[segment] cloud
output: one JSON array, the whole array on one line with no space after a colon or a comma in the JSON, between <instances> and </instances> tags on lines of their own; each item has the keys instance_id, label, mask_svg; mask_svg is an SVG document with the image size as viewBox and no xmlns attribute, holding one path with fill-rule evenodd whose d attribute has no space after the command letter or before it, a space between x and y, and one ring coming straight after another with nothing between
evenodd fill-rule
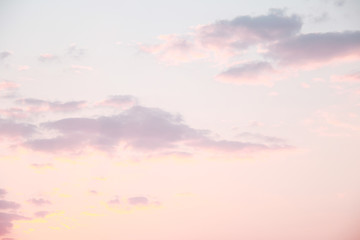
<instances>
[{"instance_id":1,"label":"cloud","mask_svg":"<svg viewBox=\"0 0 360 240\"><path fill-rule=\"evenodd\" d=\"M19 137L24 138L30 136L35 133L36 128L34 125L23 123L17 123L11 120L3 119L0 118L0 140L2 137L13 138L17 138Z\"/></svg>"},{"instance_id":2,"label":"cloud","mask_svg":"<svg viewBox=\"0 0 360 240\"><path fill-rule=\"evenodd\" d=\"M12 55L12 52L8 51L3 51L1 52L0 53L0 61L5 59Z\"/></svg>"},{"instance_id":3,"label":"cloud","mask_svg":"<svg viewBox=\"0 0 360 240\"><path fill-rule=\"evenodd\" d=\"M149 202L148 198L140 196L136 196L138 197L132 197L128 198L128 203L131 205L147 205Z\"/></svg>"},{"instance_id":4,"label":"cloud","mask_svg":"<svg viewBox=\"0 0 360 240\"><path fill-rule=\"evenodd\" d=\"M31 167L39 169L52 168L53 166L53 164L49 163L44 163L40 164L34 163L35 164L31 164Z\"/></svg>"},{"instance_id":5,"label":"cloud","mask_svg":"<svg viewBox=\"0 0 360 240\"><path fill-rule=\"evenodd\" d=\"M270 63L266 62L252 62L233 66L216 76L217 79L224 82L228 82L238 84L264 84L266 85L271 84L272 80L276 79L277 75L277 71L272 67Z\"/></svg>"},{"instance_id":6,"label":"cloud","mask_svg":"<svg viewBox=\"0 0 360 240\"><path fill-rule=\"evenodd\" d=\"M206 53L193 42L185 37L181 36L173 35L163 35L158 37L163 43L159 44L151 45L140 45L140 49L145 52L156 55L160 60L169 64L175 64L192 61L206 57Z\"/></svg>"},{"instance_id":7,"label":"cloud","mask_svg":"<svg viewBox=\"0 0 360 240\"><path fill-rule=\"evenodd\" d=\"M22 66L18 66L18 71L25 71L30 69L30 66L26 65L20 65Z\"/></svg>"},{"instance_id":8,"label":"cloud","mask_svg":"<svg viewBox=\"0 0 360 240\"><path fill-rule=\"evenodd\" d=\"M0 198L3 198L7 192L6 191L5 189L1 189L0 187Z\"/></svg>"},{"instance_id":9,"label":"cloud","mask_svg":"<svg viewBox=\"0 0 360 240\"><path fill-rule=\"evenodd\" d=\"M74 71L76 73L80 73L85 70L86 71L92 71L93 69L93 68L89 66L77 65L71 65L70 69Z\"/></svg>"},{"instance_id":10,"label":"cloud","mask_svg":"<svg viewBox=\"0 0 360 240\"><path fill-rule=\"evenodd\" d=\"M302 24L300 17L296 15L286 16L282 10L272 9L268 15L263 15L254 17L250 16L240 16L230 21L226 20L222 20L212 24L200 26L196 28L196 37L205 48L216 49L221 51L225 50L234 51L241 51L253 45L271 42L290 37L300 31Z\"/></svg>"},{"instance_id":11,"label":"cloud","mask_svg":"<svg viewBox=\"0 0 360 240\"><path fill-rule=\"evenodd\" d=\"M0 91L5 90L11 90L16 89L20 87L20 85L16 83L7 81L2 81L4 82L0 82Z\"/></svg>"},{"instance_id":12,"label":"cloud","mask_svg":"<svg viewBox=\"0 0 360 240\"><path fill-rule=\"evenodd\" d=\"M349 74L343 75L335 75L331 77L331 80L334 82L338 82L355 83L359 83L360 81L360 71Z\"/></svg>"},{"instance_id":13,"label":"cloud","mask_svg":"<svg viewBox=\"0 0 360 240\"><path fill-rule=\"evenodd\" d=\"M14 214L4 213L0 212L0 236L2 236L8 233L9 233L13 226L12 222L18 220L24 220L29 219L25 217L20 215Z\"/></svg>"},{"instance_id":14,"label":"cloud","mask_svg":"<svg viewBox=\"0 0 360 240\"><path fill-rule=\"evenodd\" d=\"M112 96L111 96L107 99L98 103L98 105L103 106L108 106L118 108L128 108L137 105L138 101L134 96L128 95L114 95Z\"/></svg>"},{"instance_id":15,"label":"cloud","mask_svg":"<svg viewBox=\"0 0 360 240\"><path fill-rule=\"evenodd\" d=\"M51 204L52 203L48 200L40 198L34 198L30 199L27 201L35 205L40 206Z\"/></svg>"},{"instance_id":16,"label":"cloud","mask_svg":"<svg viewBox=\"0 0 360 240\"><path fill-rule=\"evenodd\" d=\"M215 54L215 56L220 55L230 56L241 53L249 47L260 44L266 44L280 40L294 35L300 31L302 24L300 17L296 15L289 16L285 15L284 11L276 9L271 9L267 15L255 16L240 16L232 20L221 20L211 24L201 25L193 28L192 32L186 35L179 36L174 34L170 35L165 35L158 37L163 43L150 45L140 45L140 49L148 53L156 55L161 60L171 64L190 61L210 57Z\"/></svg>"},{"instance_id":17,"label":"cloud","mask_svg":"<svg viewBox=\"0 0 360 240\"><path fill-rule=\"evenodd\" d=\"M39 138L30 140L25 143L25 146L34 150L53 153L62 152L75 152L86 147L92 147L104 151L112 151L121 143L127 149L131 149L142 152L149 152L166 151L177 149L182 146L186 146L195 149L212 149L215 151L227 152L256 151L269 150L290 149L286 144L273 146L262 144L234 141L218 140L213 140L209 135L209 131L194 129L186 125L180 115L174 115L157 108L150 108L139 106L135 106L117 115L107 116L95 118L66 118L58 121L43 123L42 127L47 130L58 132L58 136L51 138Z\"/></svg>"},{"instance_id":18,"label":"cloud","mask_svg":"<svg viewBox=\"0 0 360 240\"><path fill-rule=\"evenodd\" d=\"M261 134L246 132L244 132L237 135L238 138L243 139L249 141L258 141L267 143L278 144L283 144L285 141L283 139L275 137L270 136L266 136Z\"/></svg>"},{"instance_id":19,"label":"cloud","mask_svg":"<svg viewBox=\"0 0 360 240\"><path fill-rule=\"evenodd\" d=\"M47 54L41 54L38 59L39 61L44 62L51 62L58 61L59 59L56 55L45 53Z\"/></svg>"},{"instance_id":20,"label":"cloud","mask_svg":"<svg viewBox=\"0 0 360 240\"><path fill-rule=\"evenodd\" d=\"M268 56L280 62L281 65L288 66L293 66L310 68L314 68L333 62L340 62L348 60L356 60L360 59L360 31L348 31L344 32L313 33L303 34L281 41L270 46L267 55Z\"/></svg>"},{"instance_id":21,"label":"cloud","mask_svg":"<svg viewBox=\"0 0 360 240\"><path fill-rule=\"evenodd\" d=\"M0 209L16 209L20 207L20 205L16 203L11 201L1 200L0 201Z\"/></svg>"},{"instance_id":22,"label":"cloud","mask_svg":"<svg viewBox=\"0 0 360 240\"><path fill-rule=\"evenodd\" d=\"M38 217L43 218L50 214L50 212L46 211L39 211L34 213L35 217Z\"/></svg>"},{"instance_id":23,"label":"cloud","mask_svg":"<svg viewBox=\"0 0 360 240\"><path fill-rule=\"evenodd\" d=\"M86 51L85 49L81 48L80 48L76 45L78 44L72 43L67 49L66 51L68 55L75 58L79 58L85 55Z\"/></svg>"},{"instance_id":24,"label":"cloud","mask_svg":"<svg viewBox=\"0 0 360 240\"><path fill-rule=\"evenodd\" d=\"M26 106L26 111L33 112L46 112L50 111L59 112L67 112L76 111L81 109L86 105L86 101L71 101L67 102L51 101L47 101L39 99L31 98L27 98L23 99L20 99L15 102Z\"/></svg>"}]
</instances>

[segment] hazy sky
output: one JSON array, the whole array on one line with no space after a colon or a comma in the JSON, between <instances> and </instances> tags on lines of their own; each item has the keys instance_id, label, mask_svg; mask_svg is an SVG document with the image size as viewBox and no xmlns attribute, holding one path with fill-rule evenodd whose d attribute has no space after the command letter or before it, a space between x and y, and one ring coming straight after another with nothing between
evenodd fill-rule
<instances>
[{"instance_id":1,"label":"hazy sky","mask_svg":"<svg viewBox=\"0 0 360 240\"><path fill-rule=\"evenodd\" d=\"M360 2L355 0L281 1L239 0L177 1L90 1L0 0L0 240L79 239L134 240L360 240L360 31Z\"/></svg>"}]
</instances>

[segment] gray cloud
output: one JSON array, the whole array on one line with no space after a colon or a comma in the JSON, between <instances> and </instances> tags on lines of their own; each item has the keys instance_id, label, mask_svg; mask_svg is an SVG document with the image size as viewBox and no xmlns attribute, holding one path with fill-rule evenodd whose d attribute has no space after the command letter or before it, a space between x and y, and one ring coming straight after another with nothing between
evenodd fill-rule
<instances>
[{"instance_id":1,"label":"gray cloud","mask_svg":"<svg viewBox=\"0 0 360 240\"><path fill-rule=\"evenodd\" d=\"M27 201L35 205L40 206L51 204L52 203L48 200L40 198L34 198L30 199Z\"/></svg>"},{"instance_id":2,"label":"gray cloud","mask_svg":"<svg viewBox=\"0 0 360 240\"><path fill-rule=\"evenodd\" d=\"M303 34L278 42L270 47L268 55L282 64L287 65L311 65L322 64L325 62L333 61L338 59L351 57L360 58L360 31L347 31L345 32L313 33L307 34Z\"/></svg>"},{"instance_id":3,"label":"gray cloud","mask_svg":"<svg viewBox=\"0 0 360 240\"><path fill-rule=\"evenodd\" d=\"M275 73L275 71L269 62L251 62L249 63L241 64L231 67L218 75L217 78L218 79L225 82L231 82L239 84L252 84L265 83L269 81L269 75Z\"/></svg>"},{"instance_id":4,"label":"gray cloud","mask_svg":"<svg viewBox=\"0 0 360 240\"><path fill-rule=\"evenodd\" d=\"M12 222L18 220L24 220L29 219L25 217L20 215L14 214L4 213L0 212L0 236L2 236L8 233L9 233L13 226Z\"/></svg>"},{"instance_id":5,"label":"gray cloud","mask_svg":"<svg viewBox=\"0 0 360 240\"><path fill-rule=\"evenodd\" d=\"M16 209L20 207L20 205L16 203L11 201L1 200L0 201L0 209Z\"/></svg>"},{"instance_id":6,"label":"gray cloud","mask_svg":"<svg viewBox=\"0 0 360 240\"><path fill-rule=\"evenodd\" d=\"M286 16L282 10L272 9L268 15L263 15L254 17L248 16L240 16L230 21L226 20L222 20L212 24L202 26L197 29L196 34L203 46L220 48L239 49L241 50L255 44L274 41L292 36L300 31L302 24L300 17L296 15Z\"/></svg>"},{"instance_id":7,"label":"gray cloud","mask_svg":"<svg viewBox=\"0 0 360 240\"><path fill-rule=\"evenodd\" d=\"M9 51L3 51L1 52L0 53L0 60L3 60L7 58L13 54Z\"/></svg>"},{"instance_id":8,"label":"gray cloud","mask_svg":"<svg viewBox=\"0 0 360 240\"><path fill-rule=\"evenodd\" d=\"M17 137L27 137L35 133L36 128L34 125L23 123L17 123L14 121L0 118L0 138L3 137L10 137L8 138Z\"/></svg>"}]
</instances>

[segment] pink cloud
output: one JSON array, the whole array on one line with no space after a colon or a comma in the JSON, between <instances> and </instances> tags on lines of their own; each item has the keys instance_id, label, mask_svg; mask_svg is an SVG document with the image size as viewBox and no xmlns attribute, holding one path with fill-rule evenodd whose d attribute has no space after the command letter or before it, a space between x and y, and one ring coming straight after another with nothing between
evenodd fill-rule
<instances>
[{"instance_id":1,"label":"pink cloud","mask_svg":"<svg viewBox=\"0 0 360 240\"><path fill-rule=\"evenodd\" d=\"M22 65L18 67L18 71L25 71L30 69L30 66L26 65Z\"/></svg>"},{"instance_id":2,"label":"pink cloud","mask_svg":"<svg viewBox=\"0 0 360 240\"><path fill-rule=\"evenodd\" d=\"M351 32L350 30L345 32L337 32L319 33L301 34L278 42L269 47L269 51L267 55L280 62L280 64L287 66L293 66L309 68L314 68L333 62L339 62L351 60L356 60L360 59L360 32L358 31Z\"/></svg>"},{"instance_id":3,"label":"pink cloud","mask_svg":"<svg viewBox=\"0 0 360 240\"><path fill-rule=\"evenodd\" d=\"M13 107L15 108L4 109L0 109L0 115L9 118L23 119L27 117L28 117L28 113L22 109L21 108Z\"/></svg>"},{"instance_id":4,"label":"pink cloud","mask_svg":"<svg viewBox=\"0 0 360 240\"><path fill-rule=\"evenodd\" d=\"M79 73L84 70L87 71L92 71L93 69L92 67L88 66L76 65L72 65L70 68L76 72Z\"/></svg>"},{"instance_id":5,"label":"pink cloud","mask_svg":"<svg viewBox=\"0 0 360 240\"><path fill-rule=\"evenodd\" d=\"M145 52L156 55L160 60L165 62L169 64L175 64L192 61L203 58L207 55L203 51L203 50L196 46L195 43L190 40L187 40L186 37L181 37L174 35L163 35L158 38L163 41L163 43L154 45L140 45L140 49Z\"/></svg>"},{"instance_id":6,"label":"pink cloud","mask_svg":"<svg viewBox=\"0 0 360 240\"><path fill-rule=\"evenodd\" d=\"M6 81L2 81L4 82L0 82L0 91L3 90L11 90L19 88L21 86L17 83Z\"/></svg>"},{"instance_id":7,"label":"pink cloud","mask_svg":"<svg viewBox=\"0 0 360 240\"><path fill-rule=\"evenodd\" d=\"M343 75L336 75L331 77L331 80L334 82L343 82L352 83L356 83L360 82L360 72L354 72L354 73Z\"/></svg>"},{"instance_id":8,"label":"pink cloud","mask_svg":"<svg viewBox=\"0 0 360 240\"><path fill-rule=\"evenodd\" d=\"M39 61L44 62L53 62L59 60L59 59L56 55L45 53L47 54L41 54L38 59Z\"/></svg>"}]
</instances>

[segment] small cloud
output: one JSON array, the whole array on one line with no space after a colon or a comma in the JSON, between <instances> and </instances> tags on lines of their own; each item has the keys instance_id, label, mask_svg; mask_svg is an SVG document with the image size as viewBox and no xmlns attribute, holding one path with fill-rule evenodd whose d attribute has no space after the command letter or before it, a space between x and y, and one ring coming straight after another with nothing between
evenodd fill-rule
<instances>
[{"instance_id":1,"label":"small cloud","mask_svg":"<svg viewBox=\"0 0 360 240\"><path fill-rule=\"evenodd\" d=\"M58 61L59 59L58 57L52 54L41 54L38 59L39 61L44 62L51 62Z\"/></svg>"},{"instance_id":2,"label":"small cloud","mask_svg":"<svg viewBox=\"0 0 360 240\"><path fill-rule=\"evenodd\" d=\"M341 7L345 5L346 1L347 0L336 0L335 2L334 0L334 5L338 7Z\"/></svg>"},{"instance_id":3,"label":"small cloud","mask_svg":"<svg viewBox=\"0 0 360 240\"><path fill-rule=\"evenodd\" d=\"M111 96L105 100L97 104L103 106L108 106L118 108L129 108L134 106L137 105L138 100L134 96L128 95L115 95Z\"/></svg>"},{"instance_id":4,"label":"small cloud","mask_svg":"<svg viewBox=\"0 0 360 240\"><path fill-rule=\"evenodd\" d=\"M51 204L51 202L45 199L39 198L34 198L30 199L27 201L35 205L40 206Z\"/></svg>"},{"instance_id":5,"label":"small cloud","mask_svg":"<svg viewBox=\"0 0 360 240\"><path fill-rule=\"evenodd\" d=\"M138 197L132 197L128 198L128 203L131 205L147 205L149 202L148 198L140 196L136 196Z\"/></svg>"},{"instance_id":6,"label":"small cloud","mask_svg":"<svg viewBox=\"0 0 360 240\"><path fill-rule=\"evenodd\" d=\"M308 83L302 82L301 85L302 88L310 88L310 85Z\"/></svg>"},{"instance_id":7,"label":"small cloud","mask_svg":"<svg viewBox=\"0 0 360 240\"><path fill-rule=\"evenodd\" d=\"M93 68L89 66L77 65L73 65L69 68L72 70L76 73L80 73L84 71L92 71L93 69Z\"/></svg>"},{"instance_id":8,"label":"small cloud","mask_svg":"<svg viewBox=\"0 0 360 240\"><path fill-rule=\"evenodd\" d=\"M116 205L120 204L120 201L118 197L116 197L113 199L108 201L107 203L110 205Z\"/></svg>"},{"instance_id":9,"label":"small cloud","mask_svg":"<svg viewBox=\"0 0 360 240\"><path fill-rule=\"evenodd\" d=\"M0 188L0 198L3 198L7 192L5 190Z\"/></svg>"},{"instance_id":10,"label":"small cloud","mask_svg":"<svg viewBox=\"0 0 360 240\"><path fill-rule=\"evenodd\" d=\"M0 52L0 60L3 60L7 58L12 55L12 52L10 51L4 51Z\"/></svg>"},{"instance_id":11,"label":"small cloud","mask_svg":"<svg viewBox=\"0 0 360 240\"><path fill-rule=\"evenodd\" d=\"M278 92L272 91L274 92L269 92L268 95L270 96L274 96L272 97L277 96L280 94Z\"/></svg>"},{"instance_id":12,"label":"small cloud","mask_svg":"<svg viewBox=\"0 0 360 240\"><path fill-rule=\"evenodd\" d=\"M342 75L335 75L331 77L331 80L334 82L358 83L360 82L360 71L356 72L354 72L350 74Z\"/></svg>"},{"instance_id":13,"label":"small cloud","mask_svg":"<svg viewBox=\"0 0 360 240\"><path fill-rule=\"evenodd\" d=\"M313 21L316 23L318 23L326 21L329 19L329 16L327 12L322 13L321 15L314 17L313 16Z\"/></svg>"},{"instance_id":14,"label":"small cloud","mask_svg":"<svg viewBox=\"0 0 360 240\"><path fill-rule=\"evenodd\" d=\"M31 167L39 169L52 168L53 166L53 164L49 163L44 163L40 164L34 163L35 164L31 164Z\"/></svg>"},{"instance_id":15,"label":"small cloud","mask_svg":"<svg viewBox=\"0 0 360 240\"><path fill-rule=\"evenodd\" d=\"M43 218L50 214L52 212L44 211L39 211L37 212L36 212L33 214L37 217Z\"/></svg>"},{"instance_id":16,"label":"small cloud","mask_svg":"<svg viewBox=\"0 0 360 240\"><path fill-rule=\"evenodd\" d=\"M0 82L0 91L5 90L11 90L19 88L21 86L17 83L8 81L2 81L4 82Z\"/></svg>"},{"instance_id":17,"label":"small cloud","mask_svg":"<svg viewBox=\"0 0 360 240\"><path fill-rule=\"evenodd\" d=\"M26 65L22 65L18 67L18 71L25 71L30 69L30 66Z\"/></svg>"},{"instance_id":18,"label":"small cloud","mask_svg":"<svg viewBox=\"0 0 360 240\"><path fill-rule=\"evenodd\" d=\"M122 41L118 41L114 44L119 45L123 45L123 42Z\"/></svg>"},{"instance_id":19,"label":"small cloud","mask_svg":"<svg viewBox=\"0 0 360 240\"><path fill-rule=\"evenodd\" d=\"M260 127L264 126L264 123L257 121L253 121L249 123L249 126L252 127Z\"/></svg>"},{"instance_id":20,"label":"small cloud","mask_svg":"<svg viewBox=\"0 0 360 240\"><path fill-rule=\"evenodd\" d=\"M72 43L72 45L71 43L67 49L67 54L72 57L77 58L79 58L84 56L86 52L86 49L82 48L80 48L76 45L78 44Z\"/></svg>"}]
</instances>

